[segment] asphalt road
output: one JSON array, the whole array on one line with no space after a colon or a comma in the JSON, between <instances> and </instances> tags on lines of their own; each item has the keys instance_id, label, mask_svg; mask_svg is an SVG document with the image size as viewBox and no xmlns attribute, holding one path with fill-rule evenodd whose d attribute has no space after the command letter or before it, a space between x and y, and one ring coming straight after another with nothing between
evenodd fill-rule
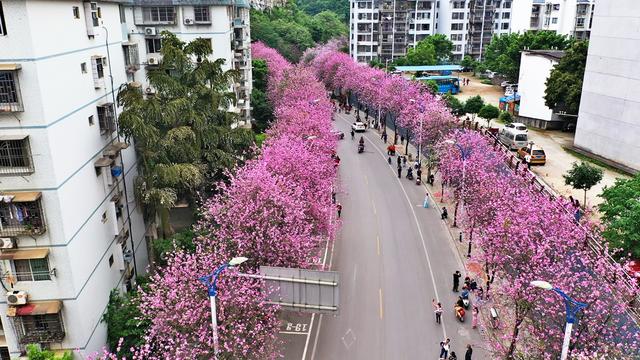
<instances>
[{"instance_id":1,"label":"asphalt road","mask_svg":"<svg viewBox=\"0 0 640 360\"><path fill-rule=\"evenodd\" d=\"M307 317L300 321L309 325L300 327L304 331L291 342L287 341L291 348L301 351L286 351L286 359L438 359L439 342L446 337L451 338L453 350L462 360L467 343L474 347L474 359L488 358L481 348L482 344L478 330L471 329L471 317L467 316L464 323L460 323L453 314L453 305L458 296L452 290L452 272L463 269L461 260L455 251L447 230L433 206L427 209L422 207L425 189L406 179L398 179L394 157L392 167L387 162L384 144L375 130L365 131L366 148L364 153L358 155L356 148L360 133L352 142L349 133L353 115L336 114L335 126L347 135L339 144L341 193L337 197L344 207L342 215L343 225L333 250L329 253L327 266L340 272L340 312L338 316L315 315L313 320ZM435 324L431 299L441 300L444 310L442 325ZM283 323L283 333L287 335L286 327L295 329L295 321Z\"/></svg>"}]
</instances>

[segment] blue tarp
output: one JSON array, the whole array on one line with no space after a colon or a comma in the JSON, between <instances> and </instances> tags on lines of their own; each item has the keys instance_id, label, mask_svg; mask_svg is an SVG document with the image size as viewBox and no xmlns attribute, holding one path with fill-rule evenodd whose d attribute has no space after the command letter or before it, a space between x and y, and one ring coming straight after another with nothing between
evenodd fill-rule
<instances>
[{"instance_id":1,"label":"blue tarp","mask_svg":"<svg viewBox=\"0 0 640 360\"><path fill-rule=\"evenodd\" d=\"M513 95L506 97L502 97L500 98L500 102L506 102L519 101L520 99L520 95L515 94L515 100Z\"/></svg>"},{"instance_id":2,"label":"blue tarp","mask_svg":"<svg viewBox=\"0 0 640 360\"><path fill-rule=\"evenodd\" d=\"M459 81L459 78L454 76L427 76L425 77L416 77L415 80L439 80L454 79L458 79Z\"/></svg>"},{"instance_id":3,"label":"blue tarp","mask_svg":"<svg viewBox=\"0 0 640 360\"><path fill-rule=\"evenodd\" d=\"M461 71L463 68L459 65L436 65L432 66L395 66L396 71L405 72L428 71Z\"/></svg>"}]
</instances>

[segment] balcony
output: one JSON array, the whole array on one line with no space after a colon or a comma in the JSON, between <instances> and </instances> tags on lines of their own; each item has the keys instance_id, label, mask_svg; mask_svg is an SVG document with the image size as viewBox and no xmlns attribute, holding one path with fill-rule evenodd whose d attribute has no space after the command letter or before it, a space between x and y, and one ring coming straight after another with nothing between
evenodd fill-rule
<instances>
[{"instance_id":1,"label":"balcony","mask_svg":"<svg viewBox=\"0 0 640 360\"><path fill-rule=\"evenodd\" d=\"M21 64L0 64L0 113L6 112L10 113L15 112L20 112L24 111L20 90L17 72L21 68Z\"/></svg>"},{"instance_id":2,"label":"balcony","mask_svg":"<svg viewBox=\"0 0 640 360\"><path fill-rule=\"evenodd\" d=\"M46 225L41 200L41 192L4 192L0 195L3 201L0 204L0 237L12 237L26 235L42 235L46 230Z\"/></svg>"},{"instance_id":3,"label":"balcony","mask_svg":"<svg viewBox=\"0 0 640 360\"><path fill-rule=\"evenodd\" d=\"M11 306L7 311L7 316L12 319L18 343L22 345L37 343L41 344L58 343L62 342L66 334L62 319L61 312L62 302L58 300L54 301L31 302L26 305L18 306Z\"/></svg>"},{"instance_id":4,"label":"balcony","mask_svg":"<svg viewBox=\"0 0 640 360\"><path fill-rule=\"evenodd\" d=\"M115 120L114 103L105 103L105 104L98 106L97 105L97 109L99 124L100 131L102 135L107 135L112 133L116 128Z\"/></svg>"},{"instance_id":5,"label":"balcony","mask_svg":"<svg viewBox=\"0 0 640 360\"><path fill-rule=\"evenodd\" d=\"M241 18L234 18L233 21L233 27L236 28L243 28L247 25L245 25L245 21Z\"/></svg>"}]
</instances>

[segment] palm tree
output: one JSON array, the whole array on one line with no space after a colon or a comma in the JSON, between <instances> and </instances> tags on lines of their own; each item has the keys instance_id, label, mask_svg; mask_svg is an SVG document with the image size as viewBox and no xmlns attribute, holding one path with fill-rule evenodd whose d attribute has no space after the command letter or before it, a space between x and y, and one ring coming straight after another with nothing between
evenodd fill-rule
<instances>
[{"instance_id":1,"label":"palm tree","mask_svg":"<svg viewBox=\"0 0 640 360\"><path fill-rule=\"evenodd\" d=\"M202 190L205 184L221 179L225 169L229 169L246 158L253 139L251 130L231 127L238 115L227 111L237 100L231 89L231 85L239 75L233 70L223 71L224 58L211 61L206 57L212 53L210 40L198 38L188 43L181 42L174 34L164 31L162 35L162 63L155 69L149 69L147 74L150 86L156 91L153 95L143 95L139 84L134 82L123 86L118 95L118 105L124 108L118 119L120 132L127 139L134 139L137 152L140 174L135 181L136 199L144 206L147 220L160 221L161 237L169 237L172 233L169 218L169 211L181 197L193 200L197 191Z\"/></svg>"}]
</instances>

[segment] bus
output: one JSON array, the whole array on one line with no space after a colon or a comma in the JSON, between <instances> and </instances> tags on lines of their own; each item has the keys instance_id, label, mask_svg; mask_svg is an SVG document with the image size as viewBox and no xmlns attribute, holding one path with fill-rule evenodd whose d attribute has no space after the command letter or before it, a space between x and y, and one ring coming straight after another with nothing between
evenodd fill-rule
<instances>
[{"instance_id":1,"label":"bus","mask_svg":"<svg viewBox=\"0 0 640 360\"><path fill-rule=\"evenodd\" d=\"M449 93L455 95L459 93L460 89L459 78L454 76L428 76L426 77L420 77L415 79L425 82L431 80L435 81L438 85L438 92L442 94Z\"/></svg>"}]
</instances>

